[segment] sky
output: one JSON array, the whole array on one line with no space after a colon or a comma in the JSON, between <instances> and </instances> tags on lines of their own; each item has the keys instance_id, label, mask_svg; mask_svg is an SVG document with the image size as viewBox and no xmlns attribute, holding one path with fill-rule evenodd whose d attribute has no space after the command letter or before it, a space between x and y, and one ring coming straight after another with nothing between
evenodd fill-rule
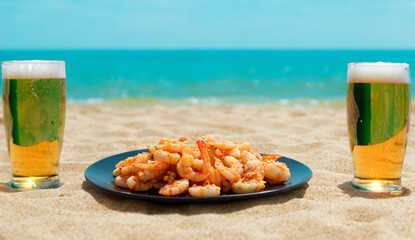
<instances>
[{"instance_id":1,"label":"sky","mask_svg":"<svg viewBox=\"0 0 415 240\"><path fill-rule=\"evenodd\" d=\"M116 1L104 0L22 0L16 1L0 0L0 49L415 49L415 1L405 0L346 0L333 0L329 1L315 0L186 0L120 0Z\"/></svg>"}]
</instances>

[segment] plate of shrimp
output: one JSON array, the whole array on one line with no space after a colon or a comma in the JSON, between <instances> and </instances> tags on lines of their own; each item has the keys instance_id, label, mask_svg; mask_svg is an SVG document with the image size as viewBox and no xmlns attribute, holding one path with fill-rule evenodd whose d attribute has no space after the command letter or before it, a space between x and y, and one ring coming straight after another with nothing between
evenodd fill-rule
<instances>
[{"instance_id":1,"label":"plate of shrimp","mask_svg":"<svg viewBox=\"0 0 415 240\"><path fill-rule=\"evenodd\" d=\"M217 141L215 137L207 136L196 139L196 145L190 145L185 137L175 140L162 137L157 145L149 144L147 149L136 150L119 154L102 159L89 166L85 173L86 180L95 186L105 191L128 197L147 200L170 202L191 202L224 201L264 196L293 189L307 182L312 176L312 171L305 165L295 160L275 154L259 154L252 150L250 142L234 142L226 140Z\"/></svg>"}]
</instances>

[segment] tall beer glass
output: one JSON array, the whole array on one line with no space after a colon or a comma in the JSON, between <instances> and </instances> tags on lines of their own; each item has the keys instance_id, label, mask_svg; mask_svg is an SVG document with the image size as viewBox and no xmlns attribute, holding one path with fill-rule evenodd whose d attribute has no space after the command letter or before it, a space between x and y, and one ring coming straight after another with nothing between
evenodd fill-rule
<instances>
[{"instance_id":1,"label":"tall beer glass","mask_svg":"<svg viewBox=\"0 0 415 240\"><path fill-rule=\"evenodd\" d=\"M410 88L409 65L397 63L380 63L352 63L348 65L347 113L349 138L353 161L354 171L354 178L351 184L357 189L376 192L393 192L402 190L401 175L407 142L407 136L409 129L411 100L410 95Z\"/></svg>"},{"instance_id":2,"label":"tall beer glass","mask_svg":"<svg viewBox=\"0 0 415 240\"><path fill-rule=\"evenodd\" d=\"M66 84L65 63L61 61L11 61L2 63L3 93L3 108L9 154L12 171L12 178L10 184L13 188L38 189L59 187L58 167L62 145L65 121L66 99Z\"/></svg>"}]
</instances>

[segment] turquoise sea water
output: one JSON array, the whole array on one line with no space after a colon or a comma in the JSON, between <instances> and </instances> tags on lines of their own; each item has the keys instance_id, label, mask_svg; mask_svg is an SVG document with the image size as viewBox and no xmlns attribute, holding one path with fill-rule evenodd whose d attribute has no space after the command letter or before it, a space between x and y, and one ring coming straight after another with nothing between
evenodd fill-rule
<instances>
[{"instance_id":1,"label":"turquoise sea water","mask_svg":"<svg viewBox=\"0 0 415 240\"><path fill-rule=\"evenodd\" d=\"M110 102L130 104L146 104L170 102L199 105L277 103L284 105L294 102L315 105L344 100L346 91L347 64L351 62L374 62L378 61L395 62L405 62L415 67L415 51L399 51L327 50L46 50L0 50L0 61L37 59L44 60L62 60L66 61L67 83L67 95L70 103L89 103ZM414 80L414 74L410 75Z\"/></svg>"}]
</instances>

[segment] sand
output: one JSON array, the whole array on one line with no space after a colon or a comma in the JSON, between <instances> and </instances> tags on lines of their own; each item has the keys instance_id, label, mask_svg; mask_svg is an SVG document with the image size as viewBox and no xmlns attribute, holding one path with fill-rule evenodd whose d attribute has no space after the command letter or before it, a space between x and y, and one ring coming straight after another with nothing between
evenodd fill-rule
<instances>
[{"instance_id":1,"label":"sand","mask_svg":"<svg viewBox=\"0 0 415 240\"><path fill-rule=\"evenodd\" d=\"M11 179L4 131L0 131L0 138L3 142L0 151L0 238L9 239L202 239L357 239L415 239L415 139L410 137L403 172L403 183L405 190L401 196L370 194L353 189L350 184L352 177L352 165L346 128L346 114L344 108L297 108L261 106L211 107L179 107L159 106L135 108L128 107L94 106L72 106L67 108L67 122L59 175L64 185L57 189L18 192L8 187L7 182ZM85 180L84 172L88 166L102 158L126 151L145 148L148 143L156 143L161 136L173 138L184 136L193 139L203 135L213 135L221 139L230 139L236 141L248 140L256 151L263 153L278 153L297 160L309 166L314 174L309 182L296 190L261 198L218 204L165 205L115 196L97 189ZM5 122L1 119L1 129Z\"/></svg>"}]
</instances>

